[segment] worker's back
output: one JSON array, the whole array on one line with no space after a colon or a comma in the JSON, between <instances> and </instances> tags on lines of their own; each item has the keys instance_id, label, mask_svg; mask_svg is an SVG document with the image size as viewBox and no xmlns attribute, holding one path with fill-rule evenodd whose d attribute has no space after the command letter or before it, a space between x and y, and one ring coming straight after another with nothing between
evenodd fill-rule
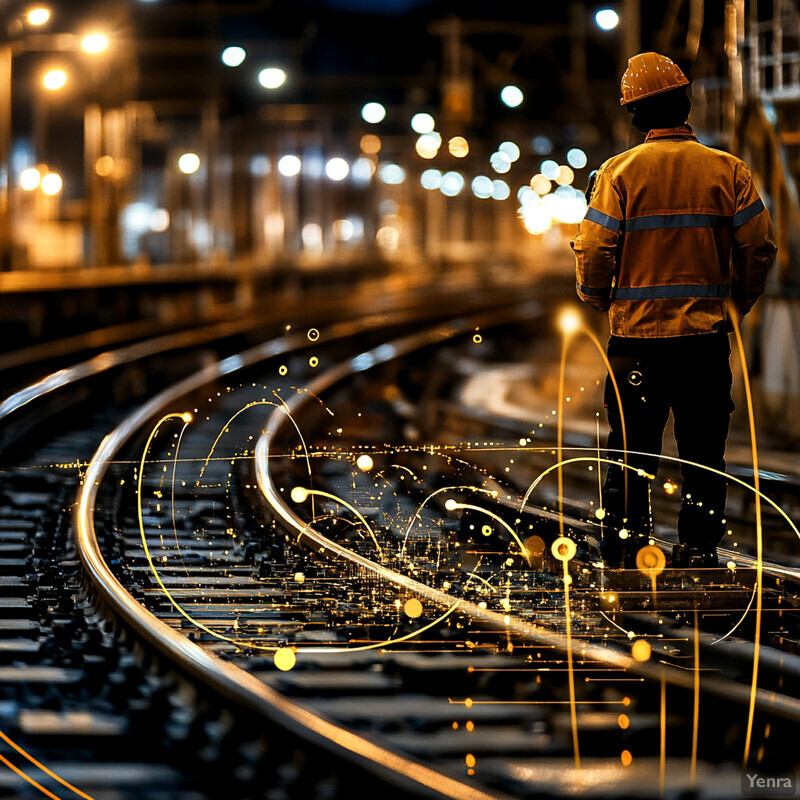
<instances>
[{"instance_id":1,"label":"worker's back","mask_svg":"<svg viewBox=\"0 0 800 800\"><path fill-rule=\"evenodd\" d=\"M574 245L585 296L612 285L610 312L611 331L618 336L658 338L714 332L727 321L726 298L741 289L745 292L762 291L766 268L748 277L731 273L731 254L764 239L769 221L745 163L736 157L701 145L687 126L651 131L644 143L608 160L599 170L587 214ZM605 252L598 265L595 254ZM602 275L602 287L596 281Z\"/></svg>"}]
</instances>

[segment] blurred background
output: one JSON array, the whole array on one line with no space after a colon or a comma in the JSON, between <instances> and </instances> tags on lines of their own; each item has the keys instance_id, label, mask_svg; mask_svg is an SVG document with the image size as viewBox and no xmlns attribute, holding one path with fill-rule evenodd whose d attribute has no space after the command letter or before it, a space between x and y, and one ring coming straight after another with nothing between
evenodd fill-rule
<instances>
[{"instance_id":1,"label":"blurred background","mask_svg":"<svg viewBox=\"0 0 800 800\"><path fill-rule=\"evenodd\" d=\"M796 0L617 0L613 3L410 0L93 0L34 3L0 0L0 326L4 352L98 329L151 321L171 326L251 309L288 287L296 294L330 280L354 289L368 280L389 280L394 287L476 280L520 280L573 270L569 243L586 208L583 195L589 172L611 155L641 141L619 103L619 78L631 54L654 49L672 57L692 79L693 125L702 142L737 153L750 163L778 230L780 254L765 301L749 323L748 345L764 421L800 441L800 422L792 410L800 395L800 268L797 239L800 221L796 181L800 161L800 13Z\"/></svg>"}]
</instances>

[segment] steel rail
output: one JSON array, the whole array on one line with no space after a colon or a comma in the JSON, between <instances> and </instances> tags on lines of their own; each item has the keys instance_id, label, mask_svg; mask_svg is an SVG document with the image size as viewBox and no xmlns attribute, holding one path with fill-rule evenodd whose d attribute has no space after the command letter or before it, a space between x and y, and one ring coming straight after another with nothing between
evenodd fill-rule
<instances>
[{"instance_id":1,"label":"steel rail","mask_svg":"<svg viewBox=\"0 0 800 800\"><path fill-rule=\"evenodd\" d=\"M339 382L360 373L456 335L469 333L473 329L463 322L441 326L379 346L335 366L320 375L309 385L307 393L294 395L285 400L285 407L278 408L270 414L264 434L258 440L255 452L255 464L258 487L276 516L297 533L298 541L327 556L335 555L439 606L450 607L458 602L460 611L493 629L507 631L566 653L568 646L566 636L514 617L485 609L387 568L336 543L303 520L288 504L274 482L269 466L272 442L291 417L314 398L321 396ZM612 651L608 645L601 646L584 641L570 643L573 654L603 662L654 682L664 680L669 684L694 691L694 677L691 673L672 668L668 665L637 661L620 650ZM800 721L800 699L757 688L756 703L759 710L795 721ZM750 687L725 678L714 677L703 681L703 690L748 706L751 696Z\"/></svg>"},{"instance_id":2,"label":"steel rail","mask_svg":"<svg viewBox=\"0 0 800 800\"><path fill-rule=\"evenodd\" d=\"M268 358L307 347L307 337L296 334L265 343L212 365L168 388L149 400L104 438L87 468L75 511L76 545L90 591L104 609L178 669L231 702L256 714L269 723L290 733L306 745L349 763L414 796L460 800L502 800L502 796L477 789L411 758L394 752L316 714L285 697L248 673L210 654L160 620L138 603L118 580L104 560L95 530L94 513L99 488L115 455L145 424L186 395L233 372L256 365ZM359 323L339 323L324 334L327 342L375 329L388 321L385 315ZM483 314L461 322L437 326L433 339L440 341L498 316L496 311L493 317ZM528 304L518 315L530 316ZM379 346L376 351L386 357L389 352ZM510 313L504 310L504 320Z\"/></svg>"}]
</instances>

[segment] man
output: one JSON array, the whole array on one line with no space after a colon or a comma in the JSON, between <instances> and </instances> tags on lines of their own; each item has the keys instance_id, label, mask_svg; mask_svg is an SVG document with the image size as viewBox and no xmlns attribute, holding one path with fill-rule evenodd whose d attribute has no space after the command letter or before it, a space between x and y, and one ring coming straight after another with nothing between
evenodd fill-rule
<instances>
[{"instance_id":1,"label":"man","mask_svg":"<svg viewBox=\"0 0 800 800\"><path fill-rule=\"evenodd\" d=\"M610 426L609 457L627 465L611 465L602 491L606 514L602 552L608 565L635 567L636 554L652 533L649 488L658 468L664 428L671 409L683 477L678 526L679 545L673 550L673 566L717 566L717 547L723 535L726 488L724 451L732 409L728 305L730 297L740 318L749 311L762 293L776 251L770 217L754 185L747 164L732 155L700 145L687 122L691 108L685 75L670 59L656 53L643 53L631 58L621 83L621 104L633 115L632 124L647 135L645 142L603 163L590 189L589 207L573 245L576 258L577 293L583 302L610 315L608 355L621 400L622 415L611 378L606 379L605 401Z\"/></svg>"}]
</instances>

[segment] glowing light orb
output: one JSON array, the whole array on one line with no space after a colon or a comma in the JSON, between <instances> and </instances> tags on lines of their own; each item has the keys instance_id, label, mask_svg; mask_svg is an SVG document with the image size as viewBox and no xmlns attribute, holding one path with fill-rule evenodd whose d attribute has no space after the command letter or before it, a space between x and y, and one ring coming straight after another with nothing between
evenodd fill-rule
<instances>
[{"instance_id":1,"label":"glowing light orb","mask_svg":"<svg viewBox=\"0 0 800 800\"><path fill-rule=\"evenodd\" d=\"M51 13L49 9L44 7L37 7L29 11L27 15L27 19L30 24L36 26L40 26L46 24L49 19L50 19Z\"/></svg>"},{"instance_id":2,"label":"glowing light orb","mask_svg":"<svg viewBox=\"0 0 800 800\"><path fill-rule=\"evenodd\" d=\"M193 419L193 415L189 412L184 412L181 416L182 421L187 424L191 423Z\"/></svg>"},{"instance_id":3,"label":"glowing light orb","mask_svg":"<svg viewBox=\"0 0 800 800\"><path fill-rule=\"evenodd\" d=\"M229 46L222 51L221 60L227 67L238 67L243 63L246 57L246 52L244 48L237 46Z\"/></svg>"},{"instance_id":4,"label":"glowing light orb","mask_svg":"<svg viewBox=\"0 0 800 800\"><path fill-rule=\"evenodd\" d=\"M41 181L41 173L35 168L28 168L21 173L20 178L20 185L23 190L27 191L31 191L37 188Z\"/></svg>"},{"instance_id":5,"label":"glowing light orb","mask_svg":"<svg viewBox=\"0 0 800 800\"><path fill-rule=\"evenodd\" d=\"M518 145L511 141L504 141L497 148L498 151L507 155L510 161L514 162L519 159L521 150Z\"/></svg>"},{"instance_id":6,"label":"glowing light orb","mask_svg":"<svg viewBox=\"0 0 800 800\"><path fill-rule=\"evenodd\" d=\"M290 495L292 500L297 503L301 503L305 502L308 497L309 493L304 487L296 486L291 491Z\"/></svg>"},{"instance_id":7,"label":"glowing light orb","mask_svg":"<svg viewBox=\"0 0 800 800\"><path fill-rule=\"evenodd\" d=\"M661 573L666 566L666 558L664 552L659 548L653 545L646 545L639 550L636 555L636 565L638 570L648 576L655 576Z\"/></svg>"},{"instance_id":8,"label":"glowing light orb","mask_svg":"<svg viewBox=\"0 0 800 800\"><path fill-rule=\"evenodd\" d=\"M598 508L595 512L595 516L597 519L602 521L606 516L606 510L602 508Z\"/></svg>"},{"instance_id":9,"label":"glowing light orb","mask_svg":"<svg viewBox=\"0 0 800 800\"><path fill-rule=\"evenodd\" d=\"M473 194L478 198L487 199L492 196L493 188L493 184L492 179L486 176L480 175L473 179L471 186Z\"/></svg>"},{"instance_id":10,"label":"glowing light orb","mask_svg":"<svg viewBox=\"0 0 800 800\"><path fill-rule=\"evenodd\" d=\"M576 552L576 545L574 541L564 536L559 536L553 543L551 547L551 552L556 559L563 562L567 562L573 558Z\"/></svg>"},{"instance_id":11,"label":"glowing light orb","mask_svg":"<svg viewBox=\"0 0 800 800\"><path fill-rule=\"evenodd\" d=\"M639 639L632 644L631 654L634 659L639 662L645 662L649 660L651 656L651 647L648 641L644 639Z\"/></svg>"},{"instance_id":12,"label":"glowing light orb","mask_svg":"<svg viewBox=\"0 0 800 800\"><path fill-rule=\"evenodd\" d=\"M300 572L296 572L294 576L294 580L299 584L303 584L305 581L305 577L304 573Z\"/></svg>"},{"instance_id":13,"label":"glowing light orb","mask_svg":"<svg viewBox=\"0 0 800 800\"><path fill-rule=\"evenodd\" d=\"M338 182L346 178L350 171L350 167L347 161L342 158L337 157L329 160L326 165L325 172L329 179Z\"/></svg>"},{"instance_id":14,"label":"glowing light orb","mask_svg":"<svg viewBox=\"0 0 800 800\"><path fill-rule=\"evenodd\" d=\"M434 132L435 124L435 120L430 114L422 112L414 115L411 120L411 127L416 133L423 134Z\"/></svg>"},{"instance_id":15,"label":"glowing light orb","mask_svg":"<svg viewBox=\"0 0 800 800\"><path fill-rule=\"evenodd\" d=\"M282 671L289 671L296 665L296 655L294 649L289 647L281 647L275 652L274 659L274 663L277 668Z\"/></svg>"},{"instance_id":16,"label":"glowing light orb","mask_svg":"<svg viewBox=\"0 0 800 800\"><path fill-rule=\"evenodd\" d=\"M570 166L575 169L581 169L586 166L588 158L585 152L579 148L572 148L567 153L567 161Z\"/></svg>"},{"instance_id":17,"label":"glowing light orb","mask_svg":"<svg viewBox=\"0 0 800 800\"><path fill-rule=\"evenodd\" d=\"M440 189L441 185L442 173L436 169L426 169L421 175L420 180L422 187L428 190L433 190Z\"/></svg>"},{"instance_id":18,"label":"glowing light orb","mask_svg":"<svg viewBox=\"0 0 800 800\"><path fill-rule=\"evenodd\" d=\"M558 319L558 328L566 335L571 335L580 329L582 322L581 315L573 308L569 307L562 310ZM595 514L599 520L605 516L605 511L601 517L599 508Z\"/></svg>"},{"instance_id":19,"label":"glowing light orb","mask_svg":"<svg viewBox=\"0 0 800 800\"><path fill-rule=\"evenodd\" d=\"M407 616L412 619L418 618L422 615L423 609L421 602L415 598L411 598L404 603L404 611Z\"/></svg>"},{"instance_id":20,"label":"glowing light orb","mask_svg":"<svg viewBox=\"0 0 800 800\"><path fill-rule=\"evenodd\" d=\"M261 86L270 90L278 88L285 83L287 77L284 70L276 67L268 67L261 70L258 75L258 81Z\"/></svg>"},{"instance_id":21,"label":"glowing light orb","mask_svg":"<svg viewBox=\"0 0 800 800\"><path fill-rule=\"evenodd\" d=\"M361 470L366 472L374 468L374 462L371 456L364 454L359 456L356 462L356 466Z\"/></svg>"},{"instance_id":22,"label":"glowing light orb","mask_svg":"<svg viewBox=\"0 0 800 800\"><path fill-rule=\"evenodd\" d=\"M381 150L382 144L381 139L377 136L373 134L366 134L360 138L360 149L365 153L371 155L377 154Z\"/></svg>"},{"instance_id":23,"label":"glowing light orb","mask_svg":"<svg viewBox=\"0 0 800 800\"><path fill-rule=\"evenodd\" d=\"M621 754L620 759L623 766L628 767L632 762L632 755L629 750L624 750Z\"/></svg>"},{"instance_id":24,"label":"glowing light orb","mask_svg":"<svg viewBox=\"0 0 800 800\"><path fill-rule=\"evenodd\" d=\"M608 31L613 30L619 23L619 16L615 10L607 8L596 11L595 20L597 25L601 30Z\"/></svg>"},{"instance_id":25,"label":"glowing light orb","mask_svg":"<svg viewBox=\"0 0 800 800\"><path fill-rule=\"evenodd\" d=\"M85 52L94 54L102 52L108 48L109 42L108 38L103 33L93 33L84 37L82 41L82 47Z\"/></svg>"},{"instance_id":26,"label":"glowing light orb","mask_svg":"<svg viewBox=\"0 0 800 800\"><path fill-rule=\"evenodd\" d=\"M199 169L201 161L198 155L194 153L183 153L178 160L178 168L182 173L187 175L195 173Z\"/></svg>"},{"instance_id":27,"label":"glowing light orb","mask_svg":"<svg viewBox=\"0 0 800 800\"><path fill-rule=\"evenodd\" d=\"M376 124L382 121L386 115L386 109L381 103L375 102L368 102L362 107L361 114L362 118L367 122L371 124Z\"/></svg>"},{"instance_id":28,"label":"glowing light orb","mask_svg":"<svg viewBox=\"0 0 800 800\"><path fill-rule=\"evenodd\" d=\"M458 502L453 499L448 499L445 503L445 509L449 511L454 511L458 506Z\"/></svg>"},{"instance_id":29,"label":"glowing light orb","mask_svg":"<svg viewBox=\"0 0 800 800\"><path fill-rule=\"evenodd\" d=\"M560 172L560 167L554 160L548 159L541 163L540 167L540 171L544 176L550 180L555 181L558 179Z\"/></svg>"},{"instance_id":30,"label":"glowing light orb","mask_svg":"<svg viewBox=\"0 0 800 800\"><path fill-rule=\"evenodd\" d=\"M550 192L552 188L551 180L542 173L535 174L529 183L534 192L540 195L544 195Z\"/></svg>"},{"instance_id":31,"label":"glowing light orb","mask_svg":"<svg viewBox=\"0 0 800 800\"><path fill-rule=\"evenodd\" d=\"M467 156L469 152L469 145L466 139L461 136L455 136L450 139L448 143L448 149L451 155L458 158L462 158Z\"/></svg>"},{"instance_id":32,"label":"glowing light orb","mask_svg":"<svg viewBox=\"0 0 800 800\"><path fill-rule=\"evenodd\" d=\"M63 184L61 176L56 173L49 173L41 179L41 187L43 192L47 195L53 196L57 194L62 190Z\"/></svg>"},{"instance_id":33,"label":"glowing light orb","mask_svg":"<svg viewBox=\"0 0 800 800\"><path fill-rule=\"evenodd\" d=\"M55 69L47 72L44 76L42 82L45 88L51 91L55 91L62 88L67 83L67 75L65 71L61 69Z\"/></svg>"},{"instance_id":34,"label":"glowing light orb","mask_svg":"<svg viewBox=\"0 0 800 800\"><path fill-rule=\"evenodd\" d=\"M295 155L285 155L278 160L278 172L285 177L292 177L297 176L300 172L302 165L301 159Z\"/></svg>"},{"instance_id":35,"label":"glowing light orb","mask_svg":"<svg viewBox=\"0 0 800 800\"><path fill-rule=\"evenodd\" d=\"M521 105L524 99L524 94L520 88L514 85L507 85L501 90L500 97L503 103L510 108L515 108Z\"/></svg>"}]
</instances>

